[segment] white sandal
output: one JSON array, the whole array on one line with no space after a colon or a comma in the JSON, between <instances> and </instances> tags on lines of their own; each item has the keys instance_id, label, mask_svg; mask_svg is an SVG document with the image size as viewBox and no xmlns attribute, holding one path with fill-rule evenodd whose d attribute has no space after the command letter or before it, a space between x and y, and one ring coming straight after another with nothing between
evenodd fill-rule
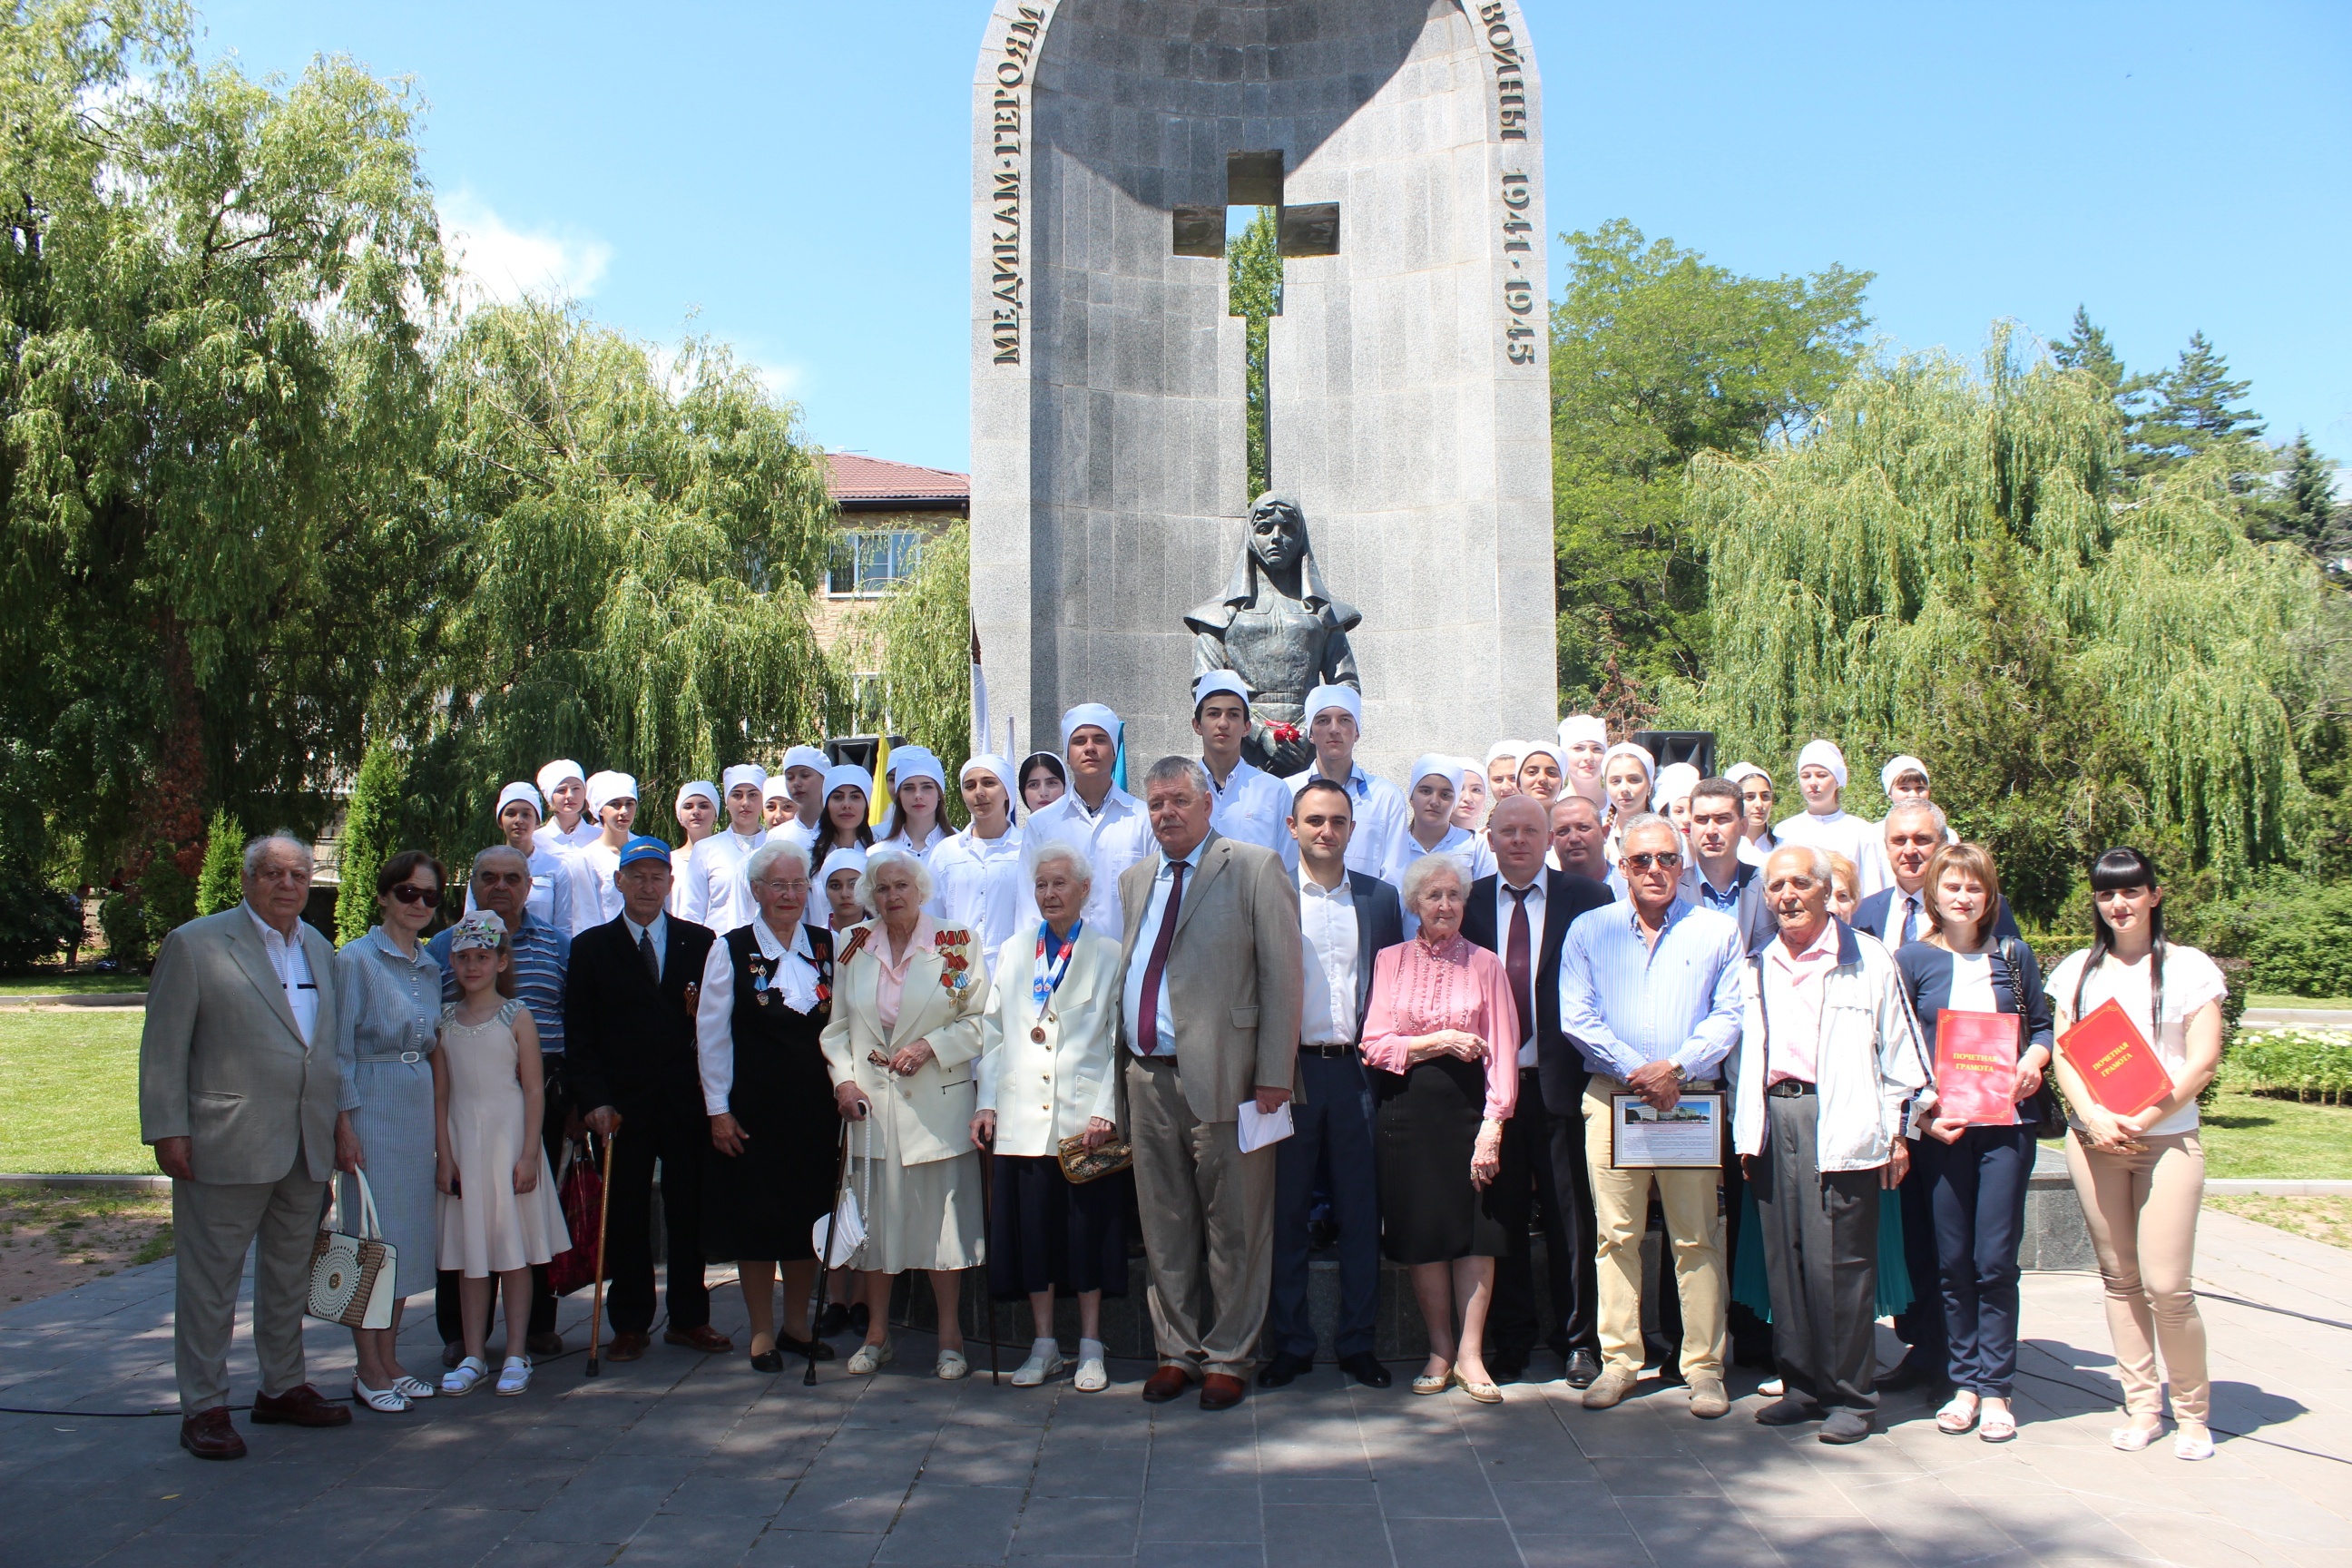
<instances>
[{"instance_id":1,"label":"white sandal","mask_svg":"<svg viewBox=\"0 0 2352 1568\"><path fill-rule=\"evenodd\" d=\"M1057 1339L1042 1337L1035 1340L1027 1357L1012 1375L1011 1382L1015 1386L1025 1387L1038 1386L1060 1372L1066 1363L1060 1352Z\"/></svg>"},{"instance_id":2,"label":"white sandal","mask_svg":"<svg viewBox=\"0 0 2352 1568\"><path fill-rule=\"evenodd\" d=\"M451 1397L467 1394L488 1375L488 1367L482 1358L467 1355L442 1379L441 1393Z\"/></svg>"},{"instance_id":3,"label":"white sandal","mask_svg":"<svg viewBox=\"0 0 2352 1568\"><path fill-rule=\"evenodd\" d=\"M2174 1448L2176 1458L2189 1461L2205 1460L2214 1457L2215 1447L2210 1427L2201 1425L2183 1423L2179 1426L2175 1433Z\"/></svg>"},{"instance_id":4,"label":"white sandal","mask_svg":"<svg viewBox=\"0 0 2352 1568\"><path fill-rule=\"evenodd\" d=\"M352 1392L355 1402L380 1413L388 1414L403 1413L410 1409L411 1400L396 1386L384 1390L372 1390L355 1375L352 1384Z\"/></svg>"},{"instance_id":5,"label":"white sandal","mask_svg":"<svg viewBox=\"0 0 2352 1568\"><path fill-rule=\"evenodd\" d=\"M846 1373L851 1375L869 1375L895 1360L895 1348L891 1342L886 1341L879 1344L863 1343L851 1356L846 1365Z\"/></svg>"},{"instance_id":6,"label":"white sandal","mask_svg":"<svg viewBox=\"0 0 2352 1568\"><path fill-rule=\"evenodd\" d=\"M1100 1342L1082 1339L1080 1342L1079 1363L1073 1381L1073 1387L1078 1392L1100 1392L1108 1387L1104 1347Z\"/></svg>"},{"instance_id":7,"label":"white sandal","mask_svg":"<svg viewBox=\"0 0 2352 1568\"><path fill-rule=\"evenodd\" d=\"M528 1355L506 1357L494 1391L499 1396L518 1396L526 1392L531 1381L532 1363Z\"/></svg>"},{"instance_id":8,"label":"white sandal","mask_svg":"<svg viewBox=\"0 0 2352 1568\"><path fill-rule=\"evenodd\" d=\"M404 1374L392 1384L394 1390L414 1401L434 1397L437 1391L435 1386L412 1375Z\"/></svg>"},{"instance_id":9,"label":"white sandal","mask_svg":"<svg viewBox=\"0 0 2352 1568\"><path fill-rule=\"evenodd\" d=\"M961 1352L954 1350L942 1350L939 1353L935 1367L936 1376L944 1381L955 1381L969 1375L970 1370L968 1360Z\"/></svg>"},{"instance_id":10,"label":"white sandal","mask_svg":"<svg viewBox=\"0 0 2352 1568\"><path fill-rule=\"evenodd\" d=\"M2111 1447L2119 1451L2135 1453L2146 1450L2162 1435L2162 1426L2125 1426L2111 1429L2109 1438Z\"/></svg>"}]
</instances>

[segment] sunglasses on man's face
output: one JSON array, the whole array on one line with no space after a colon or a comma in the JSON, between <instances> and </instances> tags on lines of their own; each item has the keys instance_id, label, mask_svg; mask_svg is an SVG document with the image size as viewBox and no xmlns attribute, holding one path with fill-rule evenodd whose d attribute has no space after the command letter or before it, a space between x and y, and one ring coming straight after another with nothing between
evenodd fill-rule
<instances>
[{"instance_id":1,"label":"sunglasses on man's face","mask_svg":"<svg viewBox=\"0 0 2352 1568\"><path fill-rule=\"evenodd\" d=\"M396 884L391 890L394 898L402 903L412 905L421 904L427 909L438 909L442 902L442 894L437 889L419 887L415 884Z\"/></svg>"},{"instance_id":2,"label":"sunglasses on man's face","mask_svg":"<svg viewBox=\"0 0 2352 1568\"><path fill-rule=\"evenodd\" d=\"M1635 871L1646 871L1655 868L1671 870L1678 867L1681 858L1677 852L1626 854L1623 858L1627 866Z\"/></svg>"}]
</instances>

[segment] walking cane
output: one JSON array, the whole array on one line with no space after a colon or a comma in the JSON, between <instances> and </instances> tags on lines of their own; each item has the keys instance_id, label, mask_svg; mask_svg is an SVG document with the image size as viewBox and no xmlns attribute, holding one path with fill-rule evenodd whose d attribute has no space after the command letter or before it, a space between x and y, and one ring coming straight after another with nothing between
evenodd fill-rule
<instances>
[{"instance_id":1,"label":"walking cane","mask_svg":"<svg viewBox=\"0 0 2352 1568\"><path fill-rule=\"evenodd\" d=\"M820 1294L817 1300L816 1320L812 1322L809 1339L810 1350L803 1381L804 1386L814 1386L817 1381L817 1326L829 1306L830 1262L838 1232L840 1206L846 1191L848 1170L848 1121L842 1121L838 1142L836 1199L817 1258Z\"/></svg>"},{"instance_id":2,"label":"walking cane","mask_svg":"<svg viewBox=\"0 0 2352 1568\"><path fill-rule=\"evenodd\" d=\"M585 1377L596 1377L600 1374L599 1348L599 1331L602 1300L606 1277L605 1265L606 1227L611 1193L611 1169L614 1142L617 1135L617 1129L603 1136L602 1184L597 1237L590 1340L584 1371Z\"/></svg>"},{"instance_id":3,"label":"walking cane","mask_svg":"<svg viewBox=\"0 0 2352 1568\"><path fill-rule=\"evenodd\" d=\"M980 1282L985 1314L985 1331L990 1350L992 1386L1001 1386L999 1364L999 1348L995 1325L995 1303L989 1281L986 1260L992 1256L992 1148L980 1152L983 1193L983 1258Z\"/></svg>"}]
</instances>

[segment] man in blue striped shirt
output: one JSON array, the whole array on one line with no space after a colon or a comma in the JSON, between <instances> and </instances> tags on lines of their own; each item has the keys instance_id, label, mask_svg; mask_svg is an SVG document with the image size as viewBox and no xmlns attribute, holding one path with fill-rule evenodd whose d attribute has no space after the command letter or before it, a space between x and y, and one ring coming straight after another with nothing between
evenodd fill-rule
<instances>
[{"instance_id":1,"label":"man in blue striped shirt","mask_svg":"<svg viewBox=\"0 0 2352 1568\"><path fill-rule=\"evenodd\" d=\"M1617 868L1631 899L1578 917L1562 947L1559 973L1561 1026L1594 1068L1583 1101L1598 1237L1599 1331L1605 1369L1582 1396L1587 1408L1607 1408L1622 1401L1638 1382L1642 1363L1641 1247L1654 1183L1664 1214L1683 1316L1682 1368L1693 1415L1711 1420L1730 1408L1724 1384L1726 1273L1717 1204L1719 1169L1617 1169L1612 1163L1612 1096L1631 1094L1659 1112L1674 1110L1685 1088L1709 1088L1740 1036L1743 944L1738 921L1677 898L1683 858L1682 837L1665 817L1643 814L1626 824Z\"/></svg>"},{"instance_id":2,"label":"man in blue striped shirt","mask_svg":"<svg viewBox=\"0 0 2352 1568\"><path fill-rule=\"evenodd\" d=\"M476 907L498 913L509 927L514 995L525 1005L538 1027L545 1087L542 1132L551 1170L560 1168L565 1131L572 1109L562 1087L565 988L571 948L571 936L530 914L526 904L532 887L530 863L514 847L502 844L480 850L473 861L469 892ZM556 1304L544 1266L535 1266L527 1350L535 1357L562 1354L562 1340L555 1331ZM444 1363L454 1367L464 1353L456 1270L440 1270L436 1279L436 1314L445 1342ZM460 994L450 962L451 930L444 930L427 944L427 952L442 968L444 1004L456 1002Z\"/></svg>"}]
</instances>

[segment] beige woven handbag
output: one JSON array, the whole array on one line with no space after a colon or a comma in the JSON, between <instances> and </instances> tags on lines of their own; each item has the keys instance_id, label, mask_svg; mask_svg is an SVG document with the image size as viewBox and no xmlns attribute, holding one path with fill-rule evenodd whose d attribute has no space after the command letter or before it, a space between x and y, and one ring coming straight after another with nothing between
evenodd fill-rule
<instances>
[{"instance_id":1,"label":"beige woven handbag","mask_svg":"<svg viewBox=\"0 0 2352 1568\"><path fill-rule=\"evenodd\" d=\"M308 1314L356 1329L386 1329L391 1327L397 1250L383 1239L380 1221L364 1173L353 1172L360 1196L360 1232L354 1235L322 1226L314 1243L306 1310ZM337 1215L348 1225L348 1213Z\"/></svg>"}]
</instances>

